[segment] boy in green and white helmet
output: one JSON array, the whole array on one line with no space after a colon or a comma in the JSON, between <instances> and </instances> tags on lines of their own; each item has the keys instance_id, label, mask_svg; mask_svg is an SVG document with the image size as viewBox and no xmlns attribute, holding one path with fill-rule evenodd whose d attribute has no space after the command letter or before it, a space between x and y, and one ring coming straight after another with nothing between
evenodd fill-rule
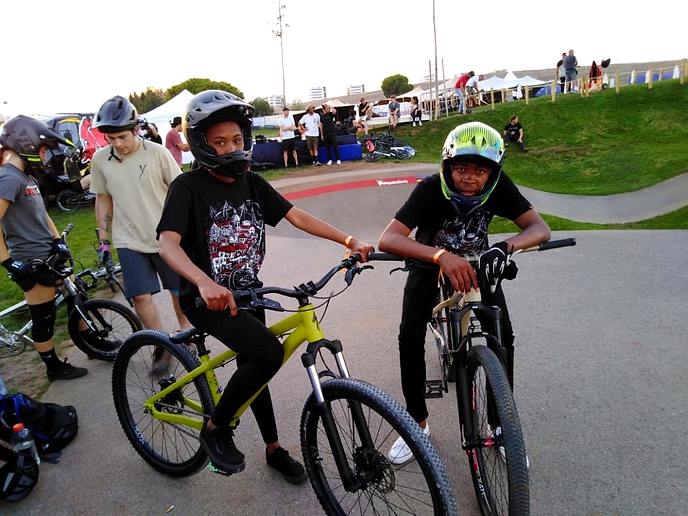
<instances>
[{"instance_id":1,"label":"boy in green and white helmet","mask_svg":"<svg viewBox=\"0 0 688 516\"><path fill-rule=\"evenodd\" d=\"M479 121L458 125L448 134L443 147L439 173L425 178L417 186L381 235L378 245L380 251L393 253L421 263L410 268L404 292L399 338L401 381L408 412L429 435L428 413L424 395L426 377L424 348L426 327L437 297L439 267L457 292L467 292L472 288L481 288L482 300L491 305L498 305L503 311L503 343L507 352L506 362L509 381L513 388L513 333L503 293L499 283L509 263L509 256L516 250L532 246L550 239L549 227L502 169L505 147L500 133ZM488 226L495 215L511 219L521 229L519 233L490 246L488 242ZM390 450L389 459L395 463L407 462L413 455L400 437ZM479 255L478 273L461 255ZM408 237L416 229L415 240Z\"/></svg>"}]
</instances>

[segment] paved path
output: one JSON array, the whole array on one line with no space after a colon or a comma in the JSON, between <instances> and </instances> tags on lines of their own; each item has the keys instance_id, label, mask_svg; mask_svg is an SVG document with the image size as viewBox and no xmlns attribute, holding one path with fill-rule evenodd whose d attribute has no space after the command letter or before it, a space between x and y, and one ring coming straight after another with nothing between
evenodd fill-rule
<instances>
[{"instance_id":1,"label":"paved path","mask_svg":"<svg viewBox=\"0 0 688 516\"><path fill-rule=\"evenodd\" d=\"M519 256L519 278L505 285L517 336L516 397L530 460L532 514L536 516L597 514L682 516L688 513L688 415L688 362L685 358L685 336L688 332L685 255L688 250L688 231L585 231L554 234L554 238L576 236L577 247ZM263 448L252 416L244 417L236 439L247 459L246 471L228 478L205 471L186 479L167 478L146 465L128 444L115 415L111 395L111 364L90 360L76 350L69 357L75 364L89 366L89 375L74 382L55 382L42 400L76 405L80 416L80 435L65 451L60 465L42 464L40 482L30 497L19 503L0 502L0 515L143 515L188 514L253 516L258 514L296 516L321 514L310 485L289 486L264 464ZM392 264L378 263L359 277L349 290L332 301L322 325L327 335L343 340L348 365L354 376L371 382L400 399L396 337L404 273L388 274ZM291 285L317 278L342 256L341 245L289 233L282 225L268 231L268 254L261 278L268 284ZM345 190L295 201L327 213L330 221L344 228L355 227L371 241L380 233L379 222L385 222L409 184L398 188ZM446 462L462 515L478 516L466 459L457 442L455 399L450 395L429 402L432 441ZM299 359L291 360L272 383L281 442L299 457L298 419L309 387ZM176 327L168 295L155 295L167 328ZM428 354L429 371L437 362ZM233 372L221 371L221 382ZM419 170L396 171L402 176Z\"/></svg>"},{"instance_id":2,"label":"paved path","mask_svg":"<svg viewBox=\"0 0 688 516\"><path fill-rule=\"evenodd\" d=\"M553 215L578 222L605 223L625 223L645 220L677 210L688 205L688 172L639 191L605 196L589 196L554 194L540 191L525 187L520 187L523 193L539 212ZM314 194L326 186L338 185L345 189L347 183L360 183L359 187L373 186L365 180L374 182L392 178L405 178L409 180L414 176L422 176L436 172L436 166L431 164L412 164L391 168L378 169L366 168L367 163L361 163L350 170L313 176L277 180L272 183L281 191L288 193L312 189Z\"/></svg>"}]
</instances>

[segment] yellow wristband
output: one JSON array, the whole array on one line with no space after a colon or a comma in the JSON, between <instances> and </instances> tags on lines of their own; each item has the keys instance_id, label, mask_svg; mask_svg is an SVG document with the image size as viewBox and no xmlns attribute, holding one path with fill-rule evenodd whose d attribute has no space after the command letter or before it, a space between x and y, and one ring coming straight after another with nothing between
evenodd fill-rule
<instances>
[{"instance_id":1,"label":"yellow wristband","mask_svg":"<svg viewBox=\"0 0 688 516\"><path fill-rule=\"evenodd\" d=\"M432 259L433 263L437 264L440 256L446 252L446 250L445 249L441 249L435 253Z\"/></svg>"},{"instance_id":2,"label":"yellow wristband","mask_svg":"<svg viewBox=\"0 0 688 516\"><path fill-rule=\"evenodd\" d=\"M347 248L348 247L350 243L354 238L354 237L350 235L345 239L344 244Z\"/></svg>"}]
</instances>

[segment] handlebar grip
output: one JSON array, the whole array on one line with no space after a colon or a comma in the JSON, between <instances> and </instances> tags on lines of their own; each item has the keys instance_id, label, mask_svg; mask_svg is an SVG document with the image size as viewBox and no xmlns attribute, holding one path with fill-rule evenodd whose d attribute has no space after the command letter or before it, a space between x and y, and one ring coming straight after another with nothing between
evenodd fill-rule
<instances>
[{"instance_id":1,"label":"handlebar grip","mask_svg":"<svg viewBox=\"0 0 688 516\"><path fill-rule=\"evenodd\" d=\"M545 242L539 245L539 251L542 251L564 247L572 246L576 246L576 239L573 237L569 238L551 241Z\"/></svg>"},{"instance_id":2,"label":"handlebar grip","mask_svg":"<svg viewBox=\"0 0 688 516\"><path fill-rule=\"evenodd\" d=\"M67 236L69 232L73 229L74 225L71 223L69 223L62 232L62 236L63 238Z\"/></svg>"},{"instance_id":3,"label":"handlebar grip","mask_svg":"<svg viewBox=\"0 0 688 516\"><path fill-rule=\"evenodd\" d=\"M205 308L206 306L206 304L203 298L199 296L200 297L196 297L195 302L195 306L200 309L201 308Z\"/></svg>"},{"instance_id":4,"label":"handlebar grip","mask_svg":"<svg viewBox=\"0 0 688 516\"><path fill-rule=\"evenodd\" d=\"M395 254L383 252L374 252L368 254L368 261L404 261L404 257Z\"/></svg>"}]
</instances>

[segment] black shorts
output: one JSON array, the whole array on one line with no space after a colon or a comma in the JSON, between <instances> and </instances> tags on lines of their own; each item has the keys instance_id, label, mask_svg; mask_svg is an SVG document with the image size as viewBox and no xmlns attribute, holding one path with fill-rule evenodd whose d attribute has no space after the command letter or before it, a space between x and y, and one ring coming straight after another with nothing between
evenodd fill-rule
<instances>
[{"instance_id":1,"label":"black shorts","mask_svg":"<svg viewBox=\"0 0 688 516\"><path fill-rule=\"evenodd\" d=\"M282 147L283 151L287 152L288 151L292 151L296 149L296 138L292 138L288 139L283 139L282 142Z\"/></svg>"}]
</instances>

